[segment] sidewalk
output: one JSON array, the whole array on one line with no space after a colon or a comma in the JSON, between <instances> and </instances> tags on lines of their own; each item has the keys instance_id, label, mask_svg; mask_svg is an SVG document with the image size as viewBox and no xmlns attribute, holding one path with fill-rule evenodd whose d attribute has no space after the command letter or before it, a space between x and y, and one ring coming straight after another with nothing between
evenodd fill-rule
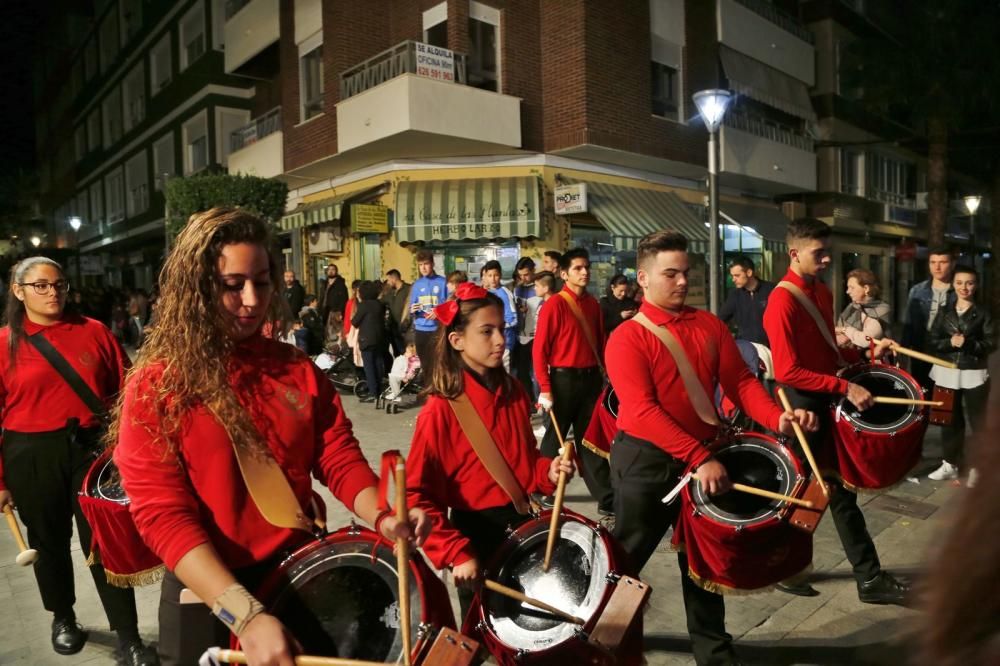
<instances>
[{"instance_id":1,"label":"sidewalk","mask_svg":"<svg viewBox=\"0 0 1000 666\"><path fill-rule=\"evenodd\" d=\"M727 626L743 659L751 663L772 665L811 664L899 664L914 611L898 607L861 605L831 519L825 516L815 536L814 585L822 593L816 598L800 598L776 592L727 598ZM0 542L0 664L64 665L75 664L114 664L115 636L109 631L92 582L84 568L82 555L76 552L77 618L91 632L91 640L80 654L65 658L52 652L49 641L50 615L43 610L31 570L15 566L15 542L4 527ZM907 576L918 574L947 514L947 506L961 489L951 482L935 483L922 478L919 484L905 482L887 492L864 494L860 499L885 569ZM650 666L693 664L686 632L675 556L666 550L667 539L642 574L655 590L645 618L646 654ZM377 466L381 451L394 448L407 452L417 410L410 409L391 416L346 396L343 401L370 463ZM158 585L137 590L140 624L143 640L156 641ZM581 480L576 478L567 489L569 507L596 520L596 511ZM320 490L327 503L331 528L348 524L348 511L324 489ZM930 429L924 451L936 453L939 448L936 428ZM924 476L936 461L925 461Z\"/></svg>"}]
</instances>

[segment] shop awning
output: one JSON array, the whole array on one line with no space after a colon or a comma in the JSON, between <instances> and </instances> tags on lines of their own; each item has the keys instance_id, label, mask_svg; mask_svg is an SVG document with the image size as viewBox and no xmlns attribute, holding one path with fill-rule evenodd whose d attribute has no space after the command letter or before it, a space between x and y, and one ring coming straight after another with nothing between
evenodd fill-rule
<instances>
[{"instance_id":1,"label":"shop awning","mask_svg":"<svg viewBox=\"0 0 1000 666\"><path fill-rule=\"evenodd\" d=\"M460 240L485 240L536 237L541 236L541 195L539 179L534 176L420 181L402 181L396 187L395 232L398 242Z\"/></svg>"},{"instance_id":2,"label":"shop awning","mask_svg":"<svg viewBox=\"0 0 1000 666\"><path fill-rule=\"evenodd\" d=\"M664 229L671 229L685 235L689 243L689 251L696 253L707 253L708 230L701 219L676 195L671 192L653 190L586 181L589 212L611 233L613 243L618 251L633 251L642 237L650 233Z\"/></svg>"},{"instance_id":3,"label":"shop awning","mask_svg":"<svg viewBox=\"0 0 1000 666\"><path fill-rule=\"evenodd\" d=\"M806 83L739 52L720 44L720 57L725 75L732 90L787 113L815 122L816 117Z\"/></svg>"},{"instance_id":4,"label":"shop awning","mask_svg":"<svg viewBox=\"0 0 1000 666\"><path fill-rule=\"evenodd\" d=\"M750 229L763 238L764 250L783 253L787 251L786 237L787 227L790 221L779 209L771 206L759 206L735 203L720 202L720 214L726 222Z\"/></svg>"},{"instance_id":5,"label":"shop awning","mask_svg":"<svg viewBox=\"0 0 1000 666\"><path fill-rule=\"evenodd\" d=\"M386 181L375 186L321 199L305 204L300 205L291 212L283 216L278 225L280 230L285 232L321 224L339 223L344 204L368 201L388 191L389 182Z\"/></svg>"}]
</instances>

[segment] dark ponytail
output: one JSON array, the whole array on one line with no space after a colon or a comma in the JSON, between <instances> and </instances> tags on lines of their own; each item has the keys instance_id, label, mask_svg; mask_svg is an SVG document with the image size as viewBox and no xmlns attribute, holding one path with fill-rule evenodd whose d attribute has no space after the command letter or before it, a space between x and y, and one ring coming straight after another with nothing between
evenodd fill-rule
<instances>
[{"instance_id":1,"label":"dark ponytail","mask_svg":"<svg viewBox=\"0 0 1000 666\"><path fill-rule=\"evenodd\" d=\"M488 294L483 298L460 300L457 314L450 325L439 327L433 348L434 360L429 386L424 393L428 395L437 395L449 399L455 399L464 392L463 372L465 368L460 352L452 347L448 339L450 333L455 332L461 333L466 329L473 314L484 307L494 307L503 313L503 302L493 294ZM488 370L485 379L490 386L502 386L506 392L512 385L510 376L502 366Z\"/></svg>"},{"instance_id":2,"label":"dark ponytail","mask_svg":"<svg viewBox=\"0 0 1000 666\"><path fill-rule=\"evenodd\" d=\"M55 268L64 275L62 266L53 260L43 256L36 256L27 258L15 264L11 270L9 284L10 291L7 301L4 320L9 329L8 350L11 368L15 366L18 347L24 335L24 327L25 307L23 302L14 295L14 285L23 283L26 275L32 268L41 265L48 265Z\"/></svg>"}]
</instances>

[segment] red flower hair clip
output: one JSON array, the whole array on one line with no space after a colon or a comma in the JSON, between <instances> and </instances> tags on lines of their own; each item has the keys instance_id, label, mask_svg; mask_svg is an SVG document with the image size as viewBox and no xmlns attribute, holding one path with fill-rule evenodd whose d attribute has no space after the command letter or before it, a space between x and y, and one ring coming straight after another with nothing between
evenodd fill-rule
<instances>
[{"instance_id":1,"label":"red flower hair clip","mask_svg":"<svg viewBox=\"0 0 1000 666\"><path fill-rule=\"evenodd\" d=\"M454 297L435 307L434 311L436 318L446 326L451 325L459 311L459 302L461 301L481 299L486 298L489 292L485 289L470 282L465 282L458 285L455 292Z\"/></svg>"}]
</instances>

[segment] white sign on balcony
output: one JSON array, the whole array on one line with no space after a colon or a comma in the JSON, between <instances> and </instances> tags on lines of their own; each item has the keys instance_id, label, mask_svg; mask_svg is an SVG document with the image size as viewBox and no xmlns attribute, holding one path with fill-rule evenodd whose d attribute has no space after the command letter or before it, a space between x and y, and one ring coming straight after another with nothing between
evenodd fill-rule
<instances>
[{"instance_id":1,"label":"white sign on balcony","mask_svg":"<svg viewBox=\"0 0 1000 666\"><path fill-rule=\"evenodd\" d=\"M454 82L454 54L450 50L422 43L416 43L416 75L449 82Z\"/></svg>"},{"instance_id":2,"label":"white sign on balcony","mask_svg":"<svg viewBox=\"0 0 1000 666\"><path fill-rule=\"evenodd\" d=\"M579 213L584 213L588 211L587 198L587 188L585 183L577 183L577 184L558 186L555 189L555 213L561 215Z\"/></svg>"}]
</instances>

